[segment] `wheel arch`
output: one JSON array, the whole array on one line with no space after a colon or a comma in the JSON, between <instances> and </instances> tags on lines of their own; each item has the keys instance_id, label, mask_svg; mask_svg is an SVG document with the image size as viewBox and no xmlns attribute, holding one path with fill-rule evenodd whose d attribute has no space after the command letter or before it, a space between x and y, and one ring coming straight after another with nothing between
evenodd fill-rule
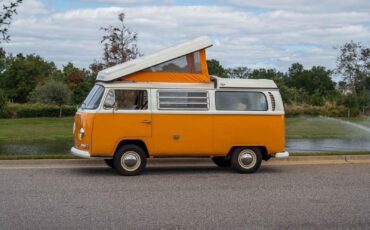
<instances>
[{"instance_id":1,"label":"wheel arch","mask_svg":"<svg viewBox=\"0 0 370 230\"><path fill-rule=\"evenodd\" d=\"M126 145L131 144L136 145L140 147L144 150L146 157L149 158L149 153L146 145L144 141L139 139L124 139L119 142L115 149L114 155L116 154L118 149L123 146Z\"/></svg>"},{"instance_id":2,"label":"wheel arch","mask_svg":"<svg viewBox=\"0 0 370 230\"><path fill-rule=\"evenodd\" d=\"M262 159L266 161L270 159L271 157L268 153L268 151L266 147L264 146L243 146L237 145L239 146L232 146L229 151L227 155L227 158L230 159L231 157L231 155L236 148L255 148L260 150L262 157Z\"/></svg>"}]
</instances>

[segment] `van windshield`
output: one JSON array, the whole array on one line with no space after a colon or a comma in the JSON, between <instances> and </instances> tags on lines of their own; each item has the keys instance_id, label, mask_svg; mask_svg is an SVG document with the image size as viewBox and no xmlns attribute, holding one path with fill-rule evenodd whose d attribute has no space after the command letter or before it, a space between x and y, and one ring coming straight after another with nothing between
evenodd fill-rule
<instances>
[{"instance_id":1,"label":"van windshield","mask_svg":"<svg viewBox=\"0 0 370 230\"><path fill-rule=\"evenodd\" d=\"M101 101L104 91L104 87L100 85L95 85L90 92L80 107L82 109L96 109L99 105Z\"/></svg>"}]
</instances>

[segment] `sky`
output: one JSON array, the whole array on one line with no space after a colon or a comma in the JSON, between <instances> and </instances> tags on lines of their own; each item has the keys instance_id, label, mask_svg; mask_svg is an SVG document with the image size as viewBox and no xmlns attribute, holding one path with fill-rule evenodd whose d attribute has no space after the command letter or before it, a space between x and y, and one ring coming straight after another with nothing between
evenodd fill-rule
<instances>
[{"instance_id":1,"label":"sky","mask_svg":"<svg viewBox=\"0 0 370 230\"><path fill-rule=\"evenodd\" d=\"M10 27L11 42L0 44L8 53L38 54L49 61L54 61L59 68L70 62L79 67L86 68L95 60L101 60L103 48L100 42L104 32L99 29L110 25L119 25L118 14L122 12L126 14L125 22L128 27L139 35L138 47L144 55L202 35L208 35L215 45L207 50L207 59L217 59L226 67L245 66L251 68L274 68L285 72L293 62L301 62L307 69L317 64L333 70L339 51L333 47L338 47L351 40L370 46L370 0L223 0L192 0L186 1L172 0L24 0Z\"/></svg>"}]
</instances>

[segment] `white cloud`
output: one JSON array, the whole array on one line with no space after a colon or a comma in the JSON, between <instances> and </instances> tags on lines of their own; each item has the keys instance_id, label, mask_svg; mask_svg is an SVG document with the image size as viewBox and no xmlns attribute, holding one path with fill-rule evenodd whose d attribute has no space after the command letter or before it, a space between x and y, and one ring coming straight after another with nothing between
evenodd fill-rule
<instances>
[{"instance_id":1,"label":"white cloud","mask_svg":"<svg viewBox=\"0 0 370 230\"><path fill-rule=\"evenodd\" d=\"M144 3L151 2L154 0L82 0L85 2L94 2L98 3L115 4L129 4Z\"/></svg>"},{"instance_id":2,"label":"white cloud","mask_svg":"<svg viewBox=\"0 0 370 230\"><path fill-rule=\"evenodd\" d=\"M16 52L36 53L56 62L60 66L70 61L82 67L87 67L93 60L101 57L102 47L100 41L102 34L100 27L118 23L117 16L122 11L126 13L126 23L131 29L139 33L139 46L145 54L191 38L202 35L209 35L216 45L208 50L208 57L219 59L225 66L274 67L285 71L291 63L297 61L309 66L316 65L322 65L333 68L337 52L332 47L351 40L359 41L370 47L370 13L365 11L344 11L334 12L328 11L313 12L295 11L288 9L279 9L267 11L262 13L239 8L220 6L134 6L123 8L117 7L71 10L60 12L54 11L37 0L25 0L34 6L35 11L24 11L31 6L24 5L11 27L12 42L3 46L9 51Z\"/></svg>"},{"instance_id":3,"label":"white cloud","mask_svg":"<svg viewBox=\"0 0 370 230\"><path fill-rule=\"evenodd\" d=\"M238 6L253 7L270 9L279 10L302 11L310 12L314 13L321 12L326 12L345 11L349 12L354 11L361 11L366 12L370 11L370 1L362 0L300 0L246 0L220 0L223 2L238 5Z\"/></svg>"}]
</instances>

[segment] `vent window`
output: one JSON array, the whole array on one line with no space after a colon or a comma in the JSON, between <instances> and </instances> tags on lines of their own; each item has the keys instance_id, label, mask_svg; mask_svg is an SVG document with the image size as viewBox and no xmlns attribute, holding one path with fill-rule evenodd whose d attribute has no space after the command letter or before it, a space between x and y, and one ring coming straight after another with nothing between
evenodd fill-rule
<instances>
[{"instance_id":1,"label":"vent window","mask_svg":"<svg viewBox=\"0 0 370 230\"><path fill-rule=\"evenodd\" d=\"M209 97L207 91L158 91L158 108L162 110L170 110L174 109L183 110L209 110Z\"/></svg>"},{"instance_id":2,"label":"vent window","mask_svg":"<svg viewBox=\"0 0 370 230\"><path fill-rule=\"evenodd\" d=\"M276 107L276 102L274 97L272 93L270 92L268 92L270 99L271 99L272 111L275 111Z\"/></svg>"}]
</instances>

